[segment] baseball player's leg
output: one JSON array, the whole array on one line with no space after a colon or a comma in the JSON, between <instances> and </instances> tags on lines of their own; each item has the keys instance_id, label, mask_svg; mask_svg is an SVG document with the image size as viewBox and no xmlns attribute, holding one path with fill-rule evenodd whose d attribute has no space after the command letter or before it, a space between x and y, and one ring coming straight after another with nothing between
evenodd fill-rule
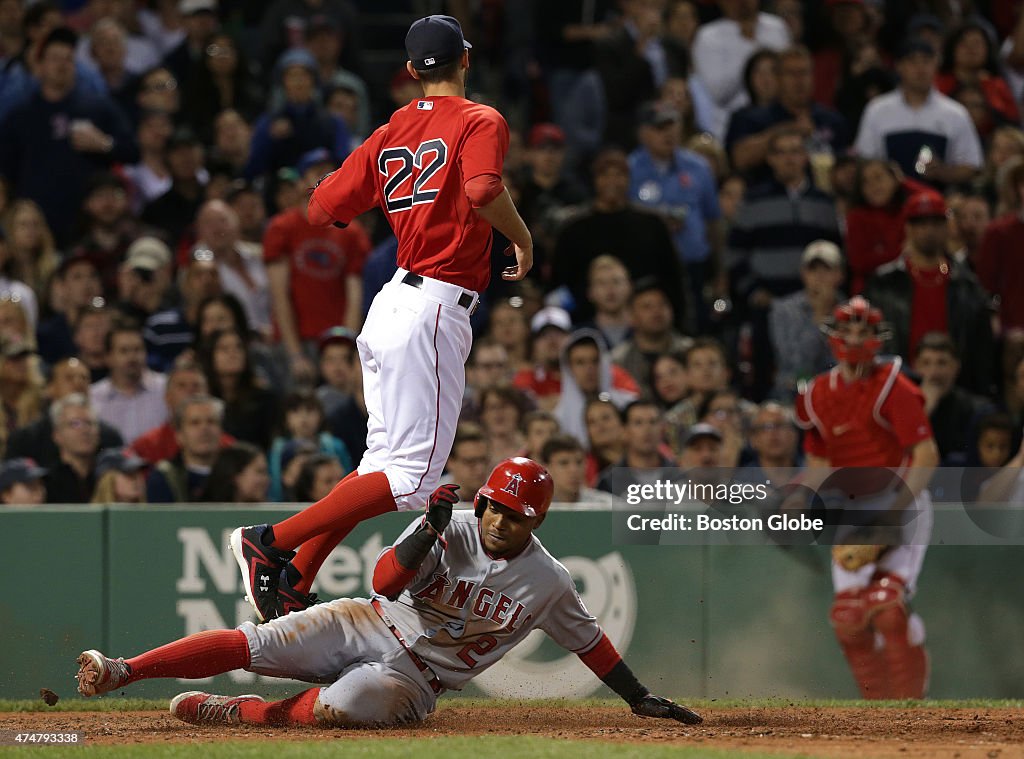
<instances>
[{"instance_id":1,"label":"baseball player's leg","mask_svg":"<svg viewBox=\"0 0 1024 759\"><path fill-rule=\"evenodd\" d=\"M190 691L177 695L170 703L170 712L174 717L191 724L235 725L240 724L255 724L279 726L311 726L317 723L313 710L321 688L313 688L284 700L268 703L260 696L253 694L238 696L217 695L196 691Z\"/></svg>"},{"instance_id":2,"label":"baseball player's leg","mask_svg":"<svg viewBox=\"0 0 1024 759\"><path fill-rule=\"evenodd\" d=\"M376 332L376 327L371 328L369 333L365 327L357 340L357 348L362 368L363 394L367 417L367 447L356 468L356 472L382 471L387 462L388 454L387 440L380 386L380 369L369 341L370 336ZM378 296L378 300L384 301L390 296L382 294Z\"/></svg>"},{"instance_id":3,"label":"baseball player's leg","mask_svg":"<svg viewBox=\"0 0 1024 759\"><path fill-rule=\"evenodd\" d=\"M868 588L865 594L870 607L882 594L881 587L891 591L892 601L882 604L872 615L872 625L883 641L881 655L885 663L889 688L885 697L893 699L923 698L926 692L928 677L928 656L924 644L924 627L920 617L910 612L902 586L894 575L880 575L878 580Z\"/></svg>"},{"instance_id":4,"label":"baseball player's leg","mask_svg":"<svg viewBox=\"0 0 1024 759\"><path fill-rule=\"evenodd\" d=\"M909 609L908 603L921 568L926 547L922 545L901 545L889 549L878 562L851 572L833 563L833 577L837 592L830 616L838 641L865 698L922 698L926 691L929 669L923 620Z\"/></svg>"},{"instance_id":5,"label":"baseball player's leg","mask_svg":"<svg viewBox=\"0 0 1024 759\"><path fill-rule=\"evenodd\" d=\"M418 674L412 675L381 662L372 661L355 664L346 669L334 684L321 689L313 711L319 724L345 727L395 725L423 721L434 709L435 697Z\"/></svg>"},{"instance_id":6,"label":"baseball player's leg","mask_svg":"<svg viewBox=\"0 0 1024 759\"><path fill-rule=\"evenodd\" d=\"M340 544L351 531L352 527L347 525L334 531L317 535L301 545L298 549L295 557L292 561L289 570L297 576L289 578L292 587L299 592L308 594L317 572L327 558L336 546ZM353 471L340 481L339 485L349 481L358 476L358 471Z\"/></svg>"},{"instance_id":7,"label":"baseball player's leg","mask_svg":"<svg viewBox=\"0 0 1024 759\"><path fill-rule=\"evenodd\" d=\"M352 664L369 660L377 660L398 647L398 643L367 600L345 598L317 605L259 625L247 621L237 628L246 636L250 660L248 670L262 675L298 679L307 682L325 684L335 682L339 673Z\"/></svg>"},{"instance_id":8,"label":"baseball player's leg","mask_svg":"<svg viewBox=\"0 0 1024 759\"><path fill-rule=\"evenodd\" d=\"M306 690L290 698L275 702L247 701L240 703L238 707L239 722L245 724L257 724L279 726L315 725L318 721L313 712L322 689L318 687Z\"/></svg>"},{"instance_id":9,"label":"baseball player's leg","mask_svg":"<svg viewBox=\"0 0 1024 759\"><path fill-rule=\"evenodd\" d=\"M849 588L836 593L830 612L830 620L838 642L863 698L868 699L884 698L889 689L885 662L878 649L875 633L863 595L863 588Z\"/></svg>"},{"instance_id":10,"label":"baseball player's leg","mask_svg":"<svg viewBox=\"0 0 1024 759\"><path fill-rule=\"evenodd\" d=\"M198 679L248 667L250 662L249 644L245 635L239 630L211 630L194 634L128 659L111 659L94 650L84 652L78 657L79 670L77 675L79 692L87 697L111 691L144 679L167 678Z\"/></svg>"},{"instance_id":11,"label":"baseball player's leg","mask_svg":"<svg viewBox=\"0 0 1024 759\"><path fill-rule=\"evenodd\" d=\"M420 509L439 478L453 442L465 384L464 366L471 342L471 330L466 309L442 305L419 296L418 291L395 293L395 285L380 293L375 301L374 319L366 324L359 341L361 358L377 372L371 380L367 406L384 421L387 451L380 450L378 422L370 434L374 444L358 467L360 476L335 488L328 496L264 533L263 543L288 551L321 533L338 531L388 511ZM363 356L364 347L372 346L372 355ZM383 471L370 468L383 465Z\"/></svg>"},{"instance_id":12,"label":"baseball player's leg","mask_svg":"<svg viewBox=\"0 0 1024 759\"><path fill-rule=\"evenodd\" d=\"M364 394L368 417L367 450L357 470L361 476L339 484L328 496L292 517L272 526L263 536L264 543L285 550L292 549L321 534L349 530L361 521L397 508L386 474L382 474L388 460L387 439L380 386L383 367L378 345L398 343L397 350L389 351L388 365L397 362L394 370L402 371L402 345L409 340L417 324L396 325L389 316L400 308L403 316L409 320L408 301L400 304L400 295L395 292L397 285L389 283L375 298L362 331L357 339L357 347L362 367ZM407 376L410 390L418 384L418 378Z\"/></svg>"},{"instance_id":13,"label":"baseball player's leg","mask_svg":"<svg viewBox=\"0 0 1024 759\"><path fill-rule=\"evenodd\" d=\"M885 597L884 591L892 588L893 602L882 607L873 615L872 624L884 641L883 649L890 685L889 698L923 698L926 692L929 676L929 659L925 644L925 628L923 620L909 608L909 601L914 595L933 527L933 508L929 492L923 490L913 505L912 518L904 529L904 544L891 549L879 559L876 573L866 592L870 605L875 598Z\"/></svg>"},{"instance_id":14,"label":"baseball player's leg","mask_svg":"<svg viewBox=\"0 0 1024 759\"><path fill-rule=\"evenodd\" d=\"M426 328L399 350L385 348L382 352L380 388L387 439L388 456L384 467L399 511L422 510L430 493L436 488L451 450L463 400L465 385L465 365L472 339L468 313L462 308L428 302L421 318ZM413 376L417 385L416 389L409 386Z\"/></svg>"}]
</instances>

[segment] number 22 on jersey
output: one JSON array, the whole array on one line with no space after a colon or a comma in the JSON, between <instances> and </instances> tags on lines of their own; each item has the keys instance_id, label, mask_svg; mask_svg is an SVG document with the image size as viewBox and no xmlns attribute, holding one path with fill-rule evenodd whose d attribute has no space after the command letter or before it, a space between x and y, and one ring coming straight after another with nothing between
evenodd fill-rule
<instances>
[{"instance_id":1,"label":"number 22 on jersey","mask_svg":"<svg viewBox=\"0 0 1024 759\"><path fill-rule=\"evenodd\" d=\"M387 148L381 151L378 160L378 168L381 174L387 178L383 190L387 212L392 213L409 210L415 205L432 203L438 195L438 189L423 189L437 172L447 164L448 148L443 140L437 138L422 142L414 152L405 146ZM411 177L412 194L399 194L403 189L408 190L407 183Z\"/></svg>"}]
</instances>

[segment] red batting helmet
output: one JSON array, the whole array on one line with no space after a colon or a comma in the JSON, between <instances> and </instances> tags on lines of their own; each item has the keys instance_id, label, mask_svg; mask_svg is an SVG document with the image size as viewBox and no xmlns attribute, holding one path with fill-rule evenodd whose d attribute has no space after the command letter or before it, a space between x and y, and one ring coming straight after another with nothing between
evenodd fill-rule
<instances>
[{"instance_id":1,"label":"red batting helmet","mask_svg":"<svg viewBox=\"0 0 1024 759\"><path fill-rule=\"evenodd\" d=\"M871 362L881 348L887 333L884 328L882 312L859 294L835 308L832 318L825 329L831 349L837 360L853 365L857 365ZM871 328L872 334L857 346L850 346L838 330L842 324L863 324Z\"/></svg>"},{"instance_id":2,"label":"red batting helmet","mask_svg":"<svg viewBox=\"0 0 1024 759\"><path fill-rule=\"evenodd\" d=\"M479 518L483 513L488 499L530 517L541 516L547 512L553 497L553 481L548 471L535 461L522 457L514 457L503 461L496 466L474 499L475 514Z\"/></svg>"}]
</instances>

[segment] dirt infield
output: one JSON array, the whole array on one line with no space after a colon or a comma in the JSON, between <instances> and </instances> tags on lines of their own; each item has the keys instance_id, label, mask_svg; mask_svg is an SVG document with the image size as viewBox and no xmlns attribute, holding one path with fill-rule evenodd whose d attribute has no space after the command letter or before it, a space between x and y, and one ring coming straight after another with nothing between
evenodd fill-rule
<instances>
[{"instance_id":1,"label":"dirt infield","mask_svg":"<svg viewBox=\"0 0 1024 759\"><path fill-rule=\"evenodd\" d=\"M1024 727L1019 710L1007 708L908 709L890 708L875 709L794 707L786 708L703 708L704 725L691 727L635 718L623 709L570 707L546 708L525 705L519 709L453 706L440 710L419 726L384 730L318 730L245 726L234 728L199 728L181 723L165 712L69 712L0 714L0 729L34 731L84 730L89 744L191 743L239 740L303 740L384 737L435 737L445 735L528 735L567 739L642 743L651 742L739 750L755 750L829 757L933 757L1003 759L1024 756Z\"/></svg>"}]
</instances>

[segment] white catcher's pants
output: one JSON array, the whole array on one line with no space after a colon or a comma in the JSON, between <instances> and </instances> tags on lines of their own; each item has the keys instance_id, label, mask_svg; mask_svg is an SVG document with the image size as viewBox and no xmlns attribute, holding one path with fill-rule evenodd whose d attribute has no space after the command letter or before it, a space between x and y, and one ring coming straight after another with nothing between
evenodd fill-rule
<instances>
[{"instance_id":1,"label":"white catcher's pants","mask_svg":"<svg viewBox=\"0 0 1024 759\"><path fill-rule=\"evenodd\" d=\"M911 508L915 510L916 518L904 528L903 544L892 548L884 554L879 562L866 565L857 571L848 571L833 560L832 565L832 573L834 589L838 593L849 589L868 587L876 569L898 575L905 583L907 599L913 596L930 539L934 520L934 511L929 490L924 490L918 496Z\"/></svg>"},{"instance_id":2,"label":"white catcher's pants","mask_svg":"<svg viewBox=\"0 0 1024 759\"><path fill-rule=\"evenodd\" d=\"M422 289L401 283L407 271L401 268L374 298L356 345L362 366L365 402L368 414L367 449L358 467L359 474L384 471L400 511L420 510L437 486L451 450L462 405L465 383L465 366L473 340L468 310L457 303L462 293L479 296L460 287L425 277Z\"/></svg>"}]
</instances>

